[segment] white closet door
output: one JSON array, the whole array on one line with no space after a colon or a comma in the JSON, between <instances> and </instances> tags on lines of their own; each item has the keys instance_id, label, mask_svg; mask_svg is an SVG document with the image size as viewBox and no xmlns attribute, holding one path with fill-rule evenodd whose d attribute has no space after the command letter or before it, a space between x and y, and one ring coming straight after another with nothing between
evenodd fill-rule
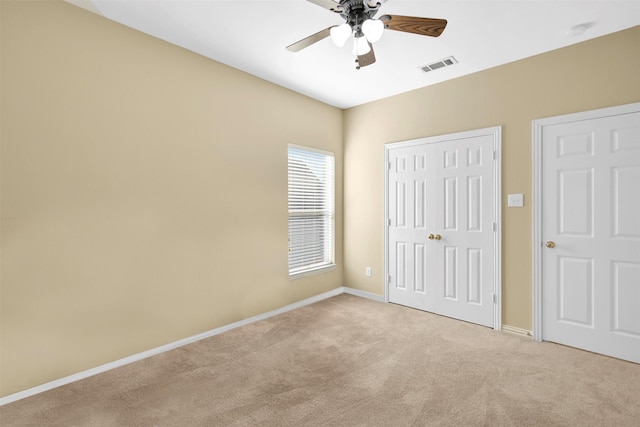
<instances>
[{"instance_id":1,"label":"white closet door","mask_svg":"<svg viewBox=\"0 0 640 427\"><path fill-rule=\"evenodd\" d=\"M393 149L389 151L388 195L389 233L388 263L390 272L389 297L392 302L428 311L434 311L433 287L429 287L428 275L433 265L429 260L434 258L434 249L427 237L430 230L435 228L433 201L435 197L435 182L429 175L429 171L433 170L436 163L432 146L425 144Z\"/></svg>"},{"instance_id":2,"label":"white closet door","mask_svg":"<svg viewBox=\"0 0 640 427\"><path fill-rule=\"evenodd\" d=\"M459 319L487 326L493 326L494 282L494 208L495 204L494 183L493 135L482 136L435 144L436 156L441 162L434 170L436 183L435 202L431 205L435 213L436 224L435 231L440 240L435 240L434 275L432 283L438 313Z\"/></svg>"},{"instance_id":3,"label":"white closet door","mask_svg":"<svg viewBox=\"0 0 640 427\"><path fill-rule=\"evenodd\" d=\"M495 327L496 247L496 185L495 134L477 131L413 141L391 145L387 153L388 166L387 183L388 245L386 253L389 276L388 301L491 327Z\"/></svg>"}]
</instances>

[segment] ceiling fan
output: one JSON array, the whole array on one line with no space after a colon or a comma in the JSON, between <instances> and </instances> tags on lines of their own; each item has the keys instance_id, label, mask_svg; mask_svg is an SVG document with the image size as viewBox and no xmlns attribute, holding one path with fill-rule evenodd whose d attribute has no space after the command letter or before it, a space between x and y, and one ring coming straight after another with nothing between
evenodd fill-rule
<instances>
[{"instance_id":1,"label":"ceiling fan","mask_svg":"<svg viewBox=\"0 0 640 427\"><path fill-rule=\"evenodd\" d=\"M338 14L347 22L341 25L334 25L300 40L286 47L288 51L297 52L329 36L338 47L342 47L352 34L354 38L353 53L356 57L356 69L373 64L376 60L373 48L373 43L380 39L385 29L405 32L434 37L440 36L448 23L445 19L423 18L419 17L395 15L384 15L377 19L374 18L380 7L388 0L306 0Z\"/></svg>"}]
</instances>

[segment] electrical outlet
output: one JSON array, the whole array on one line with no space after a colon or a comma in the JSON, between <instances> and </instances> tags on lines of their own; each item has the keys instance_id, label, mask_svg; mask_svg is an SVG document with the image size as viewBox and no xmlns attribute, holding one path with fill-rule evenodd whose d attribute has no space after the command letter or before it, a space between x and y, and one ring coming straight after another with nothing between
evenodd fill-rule
<instances>
[{"instance_id":1,"label":"electrical outlet","mask_svg":"<svg viewBox=\"0 0 640 427\"><path fill-rule=\"evenodd\" d=\"M371 267L366 267L365 270L365 274L367 277L371 277L372 275L372 271Z\"/></svg>"}]
</instances>

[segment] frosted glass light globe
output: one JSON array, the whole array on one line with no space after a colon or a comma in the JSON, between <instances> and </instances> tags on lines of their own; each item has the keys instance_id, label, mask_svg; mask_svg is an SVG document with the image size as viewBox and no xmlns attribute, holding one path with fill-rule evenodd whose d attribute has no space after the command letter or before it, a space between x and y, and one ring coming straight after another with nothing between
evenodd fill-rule
<instances>
[{"instance_id":1,"label":"frosted glass light globe","mask_svg":"<svg viewBox=\"0 0 640 427\"><path fill-rule=\"evenodd\" d=\"M336 46L343 47L351 34L351 28L349 24L346 23L339 26L333 27L330 30L330 36Z\"/></svg>"},{"instance_id":2,"label":"frosted glass light globe","mask_svg":"<svg viewBox=\"0 0 640 427\"><path fill-rule=\"evenodd\" d=\"M369 53L371 49L367 40L366 37L359 37L355 39L354 43L353 54L357 56L365 55L365 54Z\"/></svg>"},{"instance_id":3,"label":"frosted glass light globe","mask_svg":"<svg viewBox=\"0 0 640 427\"><path fill-rule=\"evenodd\" d=\"M378 41L382 36L384 29L384 23L377 19L367 19L362 25L362 31L366 37L369 42L374 43Z\"/></svg>"}]
</instances>

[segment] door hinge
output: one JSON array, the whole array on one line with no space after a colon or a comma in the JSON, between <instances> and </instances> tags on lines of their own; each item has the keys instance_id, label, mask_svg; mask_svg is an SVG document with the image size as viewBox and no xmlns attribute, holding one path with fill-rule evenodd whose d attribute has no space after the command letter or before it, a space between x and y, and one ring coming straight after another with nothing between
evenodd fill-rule
<instances>
[{"instance_id":1,"label":"door hinge","mask_svg":"<svg viewBox=\"0 0 640 427\"><path fill-rule=\"evenodd\" d=\"M388 283L390 284L392 282L392 278L390 274L388 277Z\"/></svg>"},{"instance_id":2,"label":"door hinge","mask_svg":"<svg viewBox=\"0 0 640 427\"><path fill-rule=\"evenodd\" d=\"M389 160L387 167L388 167L388 170L391 170L392 168L392 164Z\"/></svg>"},{"instance_id":3,"label":"door hinge","mask_svg":"<svg viewBox=\"0 0 640 427\"><path fill-rule=\"evenodd\" d=\"M387 225L390 226L391 226L392 223L390 218L388 218L387 221Z\"/></svg>"},{"instance_id":4,"label":"door hinge","mask_svg":"<svg viewBox=\"0 0 640 427\"><path fill-rule=\"evenodd\" d=\"M494 222L492 224L492 229L495 233L497 230L497 224L498 223Z\"/></svg>"},{"instance_id":5,"label":"door hinge","mask_svg":"<svg viewBox=\"0 0 640 427\"><path fill-rule=\"evenodd\" d=\"M493 299L493 303L496 304L497 302L497 295L495 294L493 294L492 299Z\"/></svg>"},{"instance_id":6,"label":"door hinge","mask_svg":"<svg viewBox=\"0 0 640 427\"><path fill-rule=\"evenodd\" d=\"M493 160L496 160L497 158L497 151L495 150L493 150L492 154Z\"/></svg>"}]
</instances>

